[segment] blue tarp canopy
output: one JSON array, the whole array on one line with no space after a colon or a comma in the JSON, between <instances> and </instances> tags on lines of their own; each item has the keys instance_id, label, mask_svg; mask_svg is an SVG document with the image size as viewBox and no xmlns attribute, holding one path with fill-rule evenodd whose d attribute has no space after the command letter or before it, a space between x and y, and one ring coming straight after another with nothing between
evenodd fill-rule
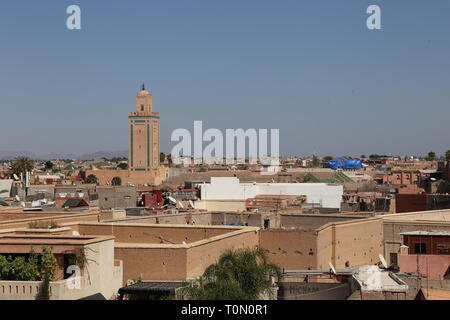
<instances>
[{"instance_id":1,"label":"blue tarp canopy","mask_svg":"<svg viewBox=\"0 0 450 320\"><path fill-rule=\"evenodd\" d=\"M338 158L336 159L330 160L328 163L328 168L335 169L359 169L363 168L363 166L360 160L351 160L343 158Z\"/></svg>"}]
</instances>

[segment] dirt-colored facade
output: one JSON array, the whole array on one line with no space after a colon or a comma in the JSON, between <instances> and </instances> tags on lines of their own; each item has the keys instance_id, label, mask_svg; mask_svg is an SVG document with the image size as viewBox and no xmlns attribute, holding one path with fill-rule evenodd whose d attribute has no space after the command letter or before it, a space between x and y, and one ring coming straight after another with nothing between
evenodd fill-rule
<instances>
[{"instance_id":1,"label":"dirt-colored facade","mask_svg":"<svg viewBox=\"0 0 450 320\"><path fill-rule=\"evenodd\" d=\"M365 219L331 223L326 224L316 229L273 229L260 231L260 243L261 247L268 250L270 260L286 270L328 270L330 262L337 268L346 268L368 264L376 264L379 260L379 256L383 251L383 232L381 219L376 218Z\"/></svg>"},{"instance_id":2,"label":"dirt-colored facade","mask_svg":"<svg viewBox=\"0 0 450 320\"><path fill-rule=\"evenodd\" d=\"M439 210L416 212L405 213L382 216L383 222L384 246L384 256L388 264L398 265L398 260L400 252L400 248L403 244L403 237L400 233L416 231L450 231L450 209L445 210Z\"/></svg>"},{"instance_id":3,"label":"dirt-colored facade","mask_svg":"<svg viewBox=\"0 0 450 320\"><path fill-rule=\"evenodd\" d=\"M83 224L78 224L78 231L83 235L93 234L110 235L115 236L115 254L117 258L123 261L124 273L123 284L130 280L136 280L140 278L146 280L163 280L168 281L183 280L200 276L208 266L216 262L220 255L227 249L252 248L258 246L259 242L258 228L250 227L237 227L173 225L111 223Z\"/></svg>"}]
</instances>

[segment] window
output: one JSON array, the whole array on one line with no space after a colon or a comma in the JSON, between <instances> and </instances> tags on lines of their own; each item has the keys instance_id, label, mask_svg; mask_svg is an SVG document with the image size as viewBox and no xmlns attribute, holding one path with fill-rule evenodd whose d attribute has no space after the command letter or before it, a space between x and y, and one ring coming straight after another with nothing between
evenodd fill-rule
<instances>
[{"instance_id":1,"label":"window","mask_svg":"<svg viewBox=\"0 0 450 320\"><path fill-rule=\"evenodd\" d=\"M144 111L144 105L141 105L141 111Z\"/></svg>"},{"instance_id":2,"label":"window","mask_svg":"<svg viewBox=\"0 0 450 320\"><path fill-rule=\"evenodd\" d=\"M436 246L436 250L437 254L442 254L446 255L450 254L449 249L449 244L437 244Z\"/></svg>"},{"instance_id":3,"label":"window","mask_svg":"<svg viewBox=\"0 0 450 320\"><path fill-rule=\"evenodd\" d=\"M414 254L426 254L426 244L424 243L415 243L414 246Z\"/></svg>"},{"instance_id":4,"label":"window","mask_svg":"<svg viewBox=\"0 0 450 320\"><path fill-rule=\"evenodd\" d=\"M393 265L398 265L398 254L396 253L390 253L390 264Z\"/></svg>"}]
</instances>

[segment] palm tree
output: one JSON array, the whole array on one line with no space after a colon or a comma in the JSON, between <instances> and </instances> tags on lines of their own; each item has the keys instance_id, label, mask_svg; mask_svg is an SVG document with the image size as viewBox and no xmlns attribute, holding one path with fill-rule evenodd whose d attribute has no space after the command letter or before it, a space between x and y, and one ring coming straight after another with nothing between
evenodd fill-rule
<instances>
[{"instance_id":1,"label":"palm tree","mask_svg":"<svg viewBox=\"0 0 450 320\"><path fill-rule=\"evenodd\" d=\"M44 165L46 170L52 170L54 166L54 164L50 161L46 161Z\"/></svg>"},{"instance_id":2,"label":"palm tree","mask_svg":"<svg viewBox=\"0 0 450 320\"><path fill-rule=\"evenodd\" d=\"M181 290L181 295L188 299L197 300L256 300L261 299L264 295L275 299L272 283L273 276L277 281L282 278L282 274L281 270L278 266L269 263L266 253L263 249L259 248L253 249L243 249L235 251L228 250L223 253L216 264L211 265L207 268L202 276L186 284Z\"/></svg>"},{"instance_id":3,"label":"palm tree","mask_svg":"<svg viewBox=\"0 0 450 320\"><path fill-rule=\"evenodd\" d=\"M448 161L450 161L450 150L447 150L445 154L445 159Z\"/></svg>"},{"instance_id":4,"label":"palm tree","mask_svg":"<svg viewBox=\"0 0 450 320\"><path fill-rule=\"evenodd\" d=\"M319 162L319 158L315 155L314 154L310 163L310 167L316 167L318 166L320 161Z\"/></svg>"},{"instance_id":5,"label":"palm tree","mask_svg":"<svg viewBox=\"0 0 450 320\"><path fill-rule=\"evenodd\" d=\"M436 158L436 153L431 151L430 151L427 156L426 159L426 160L430 161L434 161Z\"/></svg>"},{"instance_id":6,"label":"palm tree","mask_svg":"<svg viewBox=\"0 0 450 320\"><path fill-rule=\"evenodd\" d=\"M20 157L13 161L11 165L11 169L12 173L19 175L22 173L25 173L34 169L34 164L33 160L32 160L27 157Z\"/></svg>"}]
</instances>

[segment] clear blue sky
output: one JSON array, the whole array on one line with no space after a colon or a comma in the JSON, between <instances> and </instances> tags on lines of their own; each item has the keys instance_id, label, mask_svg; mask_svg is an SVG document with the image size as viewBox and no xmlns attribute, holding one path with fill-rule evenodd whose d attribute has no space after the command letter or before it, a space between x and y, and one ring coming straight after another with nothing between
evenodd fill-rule
<instances>
[{"instance_id":1,"label":"clear blue sky","mask_svg":"<svg viewBox=\"0 0 450 320\"><path fill-rule=\"evenodd\" d=\"M134 97L143 81L154 95L154 109L161 113L161 150L167 152L171 150L170 133L177 128L193 129L193 120L203 120L205 128L280 128L281 154L357 155L374 153L421 154L434 151L440 154L450 148L450 0L425 1L403 0L390 1L372 0L325 1L273 0L112 1L72 0L37 1L1 0L0 5L0 150L27 150L39 154L51 152L80 154L102 150L127 150L127 112L134 110ZM371 4L379 4L382 10L382 31L369 31L366 27L366 8ZM66 30L66 7L76 3L82 8L82 31Z\"/></svg>"}]
</instances>

